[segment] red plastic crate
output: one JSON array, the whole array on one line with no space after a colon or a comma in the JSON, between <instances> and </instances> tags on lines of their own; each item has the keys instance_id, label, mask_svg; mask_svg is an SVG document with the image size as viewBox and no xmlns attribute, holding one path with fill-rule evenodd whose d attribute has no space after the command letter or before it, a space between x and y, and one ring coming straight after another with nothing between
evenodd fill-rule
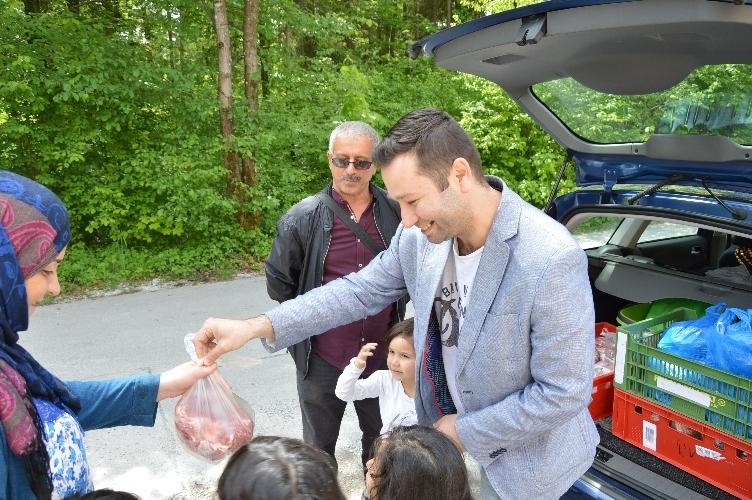
<instances>
[{"instance_id":1,"label":"red plastic crate","mask_svg":"<svg viewBox=\"0 0 752 500\"><path fill-rule=\"evenodd\" d=\"M614 435L678 467L711 484L740 498L747 499L752 498L752 477L751 470L752 444L724 433L715 428L686 417L658 404L616 388L614 392L612 423L612 431Z\"/></svg>"},{"instance_id":2,"label":"red plastic crate","mask_svg":"<svg viewBox=\"0 0 752 500\"><path fill-rule=\"evenodd\" d=\"M597 420L609 417L612 413L613 395L613 381L614 375L611 373L594 377L593 381L592 396L591 402L588 409L593 420ZM604 329L612 332L616 332L617 328L616 326L606 322L600 322L595 324L595 334L597 338Z\"/></svg>"}]
</instances>

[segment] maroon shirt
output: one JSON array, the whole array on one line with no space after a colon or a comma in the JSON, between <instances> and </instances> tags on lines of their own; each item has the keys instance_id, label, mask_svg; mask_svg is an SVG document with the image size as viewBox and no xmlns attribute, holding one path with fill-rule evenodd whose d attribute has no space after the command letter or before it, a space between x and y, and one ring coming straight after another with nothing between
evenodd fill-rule
<instances>
[{"instance_id":1,"label":"maroon shirt","mask_svg":"<svg viewBox=\"0 0 752 500\"><path fill-rule=\"evenodd\" d=\"M363 377L383 367L386 357L386 347L383 340L390 325L392 309L391 305L374 316L338 327L311 338L313 351L330 364L342 370L347 366L352 358L356 356L365 343L374 342L378 344L373 356L368 359ZM324 271L323 284L361 269L375 257L371 250L335 215L331 232L331 239L324 263ZM357 222L379 246L385 247L374 220L373 207L373 200ZM346 212L351 213L349 206L336 191L332 190L333 199L341 205Z\"/></svg>"}]
</instances>

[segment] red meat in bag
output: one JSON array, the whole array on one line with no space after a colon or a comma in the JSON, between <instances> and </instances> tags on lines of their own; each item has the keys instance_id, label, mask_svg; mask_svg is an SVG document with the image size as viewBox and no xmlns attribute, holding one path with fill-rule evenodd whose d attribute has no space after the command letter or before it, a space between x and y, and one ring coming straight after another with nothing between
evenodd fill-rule
<instances>
[{"instance_id":1,"label":"red meat in bag","mask_svg":"<svg viewBox=\"0 0 752 500\"><path fill-rule=\"evenodd\" d=\"M210 461L217 461L231 454L252 439L254 427L254 412L247 402L232 392L230 386L217 370L207 377L200 380L181 397L175 408L175 424L178 436L189 451ZM189 347L189 337L186 337L186 346ZM191 355L195 360L195 352Z\"/></svg>"}]
</instances>

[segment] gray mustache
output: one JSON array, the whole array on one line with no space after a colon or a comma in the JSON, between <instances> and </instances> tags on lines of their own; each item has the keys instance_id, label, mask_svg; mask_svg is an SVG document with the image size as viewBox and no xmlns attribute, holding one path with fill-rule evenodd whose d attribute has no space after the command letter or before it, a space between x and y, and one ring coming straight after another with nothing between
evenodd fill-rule
<instances>
[{"instance_id":1,"label":"gray mustache","mask_svg":"<svg viewBox=\"0 0 752 500\"><path fill-rule=\"evenodd\" d=\"M360 181L361 178L358 176L343 175L342 177L341 175L341 180L347 181L350 182L356 182Z\"/></svg>"}]
</instances>

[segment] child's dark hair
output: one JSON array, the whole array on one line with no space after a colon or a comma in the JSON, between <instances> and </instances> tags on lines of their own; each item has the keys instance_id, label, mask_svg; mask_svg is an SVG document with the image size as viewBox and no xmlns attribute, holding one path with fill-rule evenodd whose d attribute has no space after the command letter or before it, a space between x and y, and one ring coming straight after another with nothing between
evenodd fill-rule
<instances>
[{"instance_id":1,"label":"child's dark hair","mask_svg":"<svg viewBox=\"0 0 752 500\"><path fill-rule=\"evenodd\" d=\"M128 492L112 490L113 489L102 488L104 489L98 489L85 494L77 494L71 497L68 497L67 500L140 500L140 497L134 494Z\"/></svg>"},{"instance_id":2,"label":"child's dark hair","mask_svg":"<svg viewBox=\"0 0 752 500\"><path fill-rule=\"evenodd\" d=\"M401 337L412 340L413 338L414 322L414 318L409 318L395 323L388 331L385 337L385 344L387 347L390 345L391 341L398 337Z\"/></svg>"},{"instance_id":3,"label":"child's dark hair","mask_svg":"<svg viewBox=\"0 0 752 500\"><path fill-rule=\"evenodd\" d=\"M218 495L220 500L346 500L337 481L337 469L330 456L298 439L274 436L260 436L255 438L232 455L218 481Z\"/></svg>"},{"instance_id":4,"label":"child's dark hair","mask_svg":"<svg viewBox=\"0 0 752 500\"><path fill-rule=\"evenodd\" d=\"M467 470L463 457L456 445L446 435L431 427L414 425L412 426L399 426L376 439L371 448L371 456L374 460L373 483L372 491L367 492L370 496L370 500L472 500Z\"/></svg>"}]
</instances>

